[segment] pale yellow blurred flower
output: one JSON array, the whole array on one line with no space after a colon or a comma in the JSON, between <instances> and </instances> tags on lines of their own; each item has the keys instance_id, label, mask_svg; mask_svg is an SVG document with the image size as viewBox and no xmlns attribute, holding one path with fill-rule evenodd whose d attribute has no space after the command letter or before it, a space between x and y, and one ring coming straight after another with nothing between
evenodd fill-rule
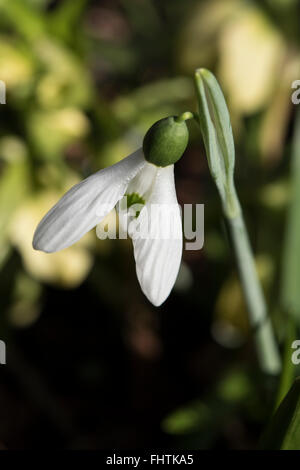
<instances>
[{"instance_id":1,"label":"pale yellow blurred flower","mask_svg":"<svg viewBox=\"0 0 300 470\"><path fill-rule=\"evenodd\" d=\"M91 268L93 260L92 256L89 250L92 244L93 236L91 232L87 234L75 245L60 252L50 255L39 251L35 251L32 247L32 238L34 231L40 220L50 207L57 202L61 194L48 191L28 200L21 206L12 219L9 229L9 234L11 241L19 251L23 259L26 270L34 277L41 281L57 284L66 287L74 287L80 284L87 276Z\"/></svg>"},{"instance_id":2,"label":"pale yellow blurred flower","mask_svg":"<svg viewBox=\"0 0 300 470\"><path fill-rule=\"evenodd\" d=\"M281 71L276 91L262 119L259 137L259 146L263 159L268 165L276 164L278 160L282 157L285 144L285 139L290 117L293 107L291 100L291 94L292 92L291 85L296 77L300 76L300 56L298 51L289 51L286 58L284 66Z\"/></svg>"},{"instance_id":3,"label":"pale yellow blurred flower","mask_svg":"<svg viewBox=\"0 0 300 470\"><path fill-rule=\"evenodd\" d=\"M4 135L0 140L0 157L8 163L14 163L24 161L27 155L27 148L25 142L17 136L13 135Z\"/></svg>"},{"instance_id":4,"label":"pale yellow blurred flower","mask_svg":"<svg viewBox=\"0 0 300 470\"><path fill-rule=\"evenodd\" d=\"M69 144L75 140L80 139L86 136L89 130L90 126L89 120L82 111L77 108L72 107L68 107L56 110L38 111L33 113L29 118L28 127L37 147L43 156L50 154L56 156L63 150L65 146Z\"/></svg>"},{"instance_id":5,"label":"pale yellow blurred flower","mask_svg":"<svg viewBox=\"0 0 300 470\"><path fill-rule=\"evenodd\" d=\"M208 68L213 67L217 52L219 35L227 21L232 17L241 6L240 0L212 0L205 2L201 2L193 7L190 14L187 18L179 38L178 51L178 56L179 64L182 70L187 73L192 73L196 68L204 66Z\"/></svg>"},{"instance_id":6,"label":"pale yellow blurred flower","mask_svg":"<svg viewBox=\"0 0 300 470\"><path fill-rule=\"evenodd\" d=\"M291 195L290 185L288 180L281 180L265 185L259 194L259 199L262 204L269 209L276 210L281 210L285 208L289 204Z\"/></svg>"},{"instance_id":7,"label":"pale yellow blurred flower","mask_svg":"<svg viewBox=\"0 0 300 470\"><path fill-rule=\"evenodd\" d=\"M8 42L7 38L0 38L0 77L2 81L4 81L8 89L9 89L29 81L32 77L33 73L33 69L32 64L28 57Z\"/></svg>"},{"instance_id":8,"label":"pale yellow blurred flower","mask_svg":"<svg viewBox=\"0 0 300 470\"><path fill-rule=\"evenodd\" d=\"M45 74L41 76L36 88L37 98L41 106L53 108L64 105L68 105L81 107L86 105L90 100L92 96L92 85L88 69L84 67L76 55L69 49L65 48L62 44L57 42L52 39L51 40L43 38L35 42L34 50L42 64Z\"/></svg>"},{"instance_id":9,"label":"pale yellow blurred flower","mask_svg":"<svg viewBox=\"0 0 300 470\"><path fill-rule=\"evenodd\" d=\"M267 17L256 7L246 7L238 10L222 31L220 38L220 61L218 75L223 86L228 95L230 105L243 113L252 113L257 111L269 102L278 83L286 50L284 40L278 31L269 23Z\"/></svg>"},{"instance_id":10,"label":"pale yellow blurred flower","mask_svg":"<svg viewBox=\"0 0 300 470\"><path fill-rule=\"evenodd\" d=\"M53 122L56 121L56 126L63 130L67 134L71 137L80 137L86 135L89 129L89 121L85 116L79 109L73 108L67 108L57 111L52 114Z\"/></svg>"}]
</instances>

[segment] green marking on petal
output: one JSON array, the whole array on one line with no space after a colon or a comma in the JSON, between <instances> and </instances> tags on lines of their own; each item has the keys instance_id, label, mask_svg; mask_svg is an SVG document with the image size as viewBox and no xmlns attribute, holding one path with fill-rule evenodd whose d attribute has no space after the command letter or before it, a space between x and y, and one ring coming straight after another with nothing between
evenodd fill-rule
<instances>
[{"instance_id":1,"label":"green marking on petal","mask_svg":"<svg viewBox=\"0 0 300 470\"><path fill-rule=\"evenodd\" d=\"M132 206L136 204L145 205L146 202L144 198L137 193L133 192L135 193L127 194L124 195L127 197L127 207L128 209ZM137 219L138 215L139 217L140 211L137 211L135 216Z\"/></svg>"},{"instance_id":2,"label":"green marking on petal","mask_svg":"<svg viewBox=\"0 0 300 470\"><path fill-rule=\"evenodd\" d=\"M132 206L134 204L141 204L145 205L145 199L137 193L133 192L135 193L127 194L124 195L127 197L127 206L128 208Z\"/></svg>"}]
</instances>

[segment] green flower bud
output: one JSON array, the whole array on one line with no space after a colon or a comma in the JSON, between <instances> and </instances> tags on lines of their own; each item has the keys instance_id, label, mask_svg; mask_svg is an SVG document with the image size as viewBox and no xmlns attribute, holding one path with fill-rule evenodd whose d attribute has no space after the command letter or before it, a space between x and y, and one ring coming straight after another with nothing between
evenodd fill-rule
<instances>
[{"instance_id":1,"label":"green flower bud","mask_svg":"<svg viewBox=\"0 0 300 470\"><path fill-rule=\"evenodd\" d=\"M178 117L168 117L158 121L149 129L144 138L143 145L144 154L147 161L159 167L164 167L173 164L181 158L188 144L189 134L185 120L189 119L193 117L192 113L187 112Z\"/></svg>"}]
</instances>

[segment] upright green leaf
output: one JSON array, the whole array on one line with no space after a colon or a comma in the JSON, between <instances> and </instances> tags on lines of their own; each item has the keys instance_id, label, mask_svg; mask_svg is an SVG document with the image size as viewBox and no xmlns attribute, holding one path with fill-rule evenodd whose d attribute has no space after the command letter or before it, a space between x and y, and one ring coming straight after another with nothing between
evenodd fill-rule
<instances>
[{"instance_id":1,"label":"upright green leaf","mask_svg":"<svg viewBox=\"0 0 300 470\"><path fill-rule=\"evenodd\" d=\"M287 218L286 233L283 256L283 272L281 298L282 307L286 313L291 314L300 324L300 233L300 111L298 111L295 124L292 150L291 173L291 200Z\"/></svg>"},{"instance_id":2,"label":"upright green leaf","mask_svg":"<svg viewBox=\"0 0 300 470\"><path fill-rule=\"evenodd\" d=\"M263 291L258 278L254 258L251 247L239 200L234 186L234 169L235 157L234 142L228 109L221 89L214 75L206 69L197 69L195 73L195 83L198 96L199 115L198 119L206 151L209 166L212 177L216 185L221 199L223 214L225 218L229 235L236 260L243 291L249 314L249 319L255 335L258 358L263 371L270 374L278 374L281 369L281 361L271 321L268 316L266 303L264 297Z\"/></svg>"},{"instance_id":3,"label":"upright green leaf","mask_svg":"<svg viewBox=\"0 0 300 470\"><path fill-rule=\"evenodd\" d=\"M281 403L278 409L272 418L261 439L261 448L267 450L300 450L300 376L295 381L289 392Z\"/></svg>"},{"instance_id":4,"label":"upright green leaf","mask_svg":"<svg viewBox=\"0 0 300 470\"><path fill-rule=\"evenodd\" d=\"M235 159L235 154L234 143L229 113L222 91L214 75L208 70L202 68L196 70L195 75L196 90L198 95L199 117L199 121L207 155L208 162L213 179L214 179L220 194L225 213L230 217L236 217L239 212L239 207L235 192L233 178Z\"/></svg>"}]
</instances>

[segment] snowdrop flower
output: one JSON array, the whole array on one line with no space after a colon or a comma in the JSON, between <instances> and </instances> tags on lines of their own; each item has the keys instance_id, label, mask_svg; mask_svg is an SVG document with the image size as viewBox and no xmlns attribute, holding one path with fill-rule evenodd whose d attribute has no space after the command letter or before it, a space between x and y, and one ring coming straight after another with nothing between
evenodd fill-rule
<instances>
[{"instance_id":1,"label":"snowdrop flower","mask_svg":"<svg viewBox=\"0 0 300 470\"><path fill-rule=\"evenodd\" d=\"M182 155L188 143L188 131L185 120L192 117L191 113L185 113L178 118L170 117L160 120L151 127L144 138L143 147L116 164L97 172L71 188L43 218L36 229L33 240L34 249L50 253L66 248L75 243L87 232L100 223L125 195L143 202L143 207L136 217L136 221L143 235L137 237L133 229L127 228L133 244L137 276L143 292L155 306L161 305L167 298L176 280L182 257L182 227L180 211L177 200L174 179L174 164ZM157 213L153 208L162 206L168 210L163 210L163 217L156 217ZM146 226L152 233L145 236Z\"/></svg>"}]
</instances>

